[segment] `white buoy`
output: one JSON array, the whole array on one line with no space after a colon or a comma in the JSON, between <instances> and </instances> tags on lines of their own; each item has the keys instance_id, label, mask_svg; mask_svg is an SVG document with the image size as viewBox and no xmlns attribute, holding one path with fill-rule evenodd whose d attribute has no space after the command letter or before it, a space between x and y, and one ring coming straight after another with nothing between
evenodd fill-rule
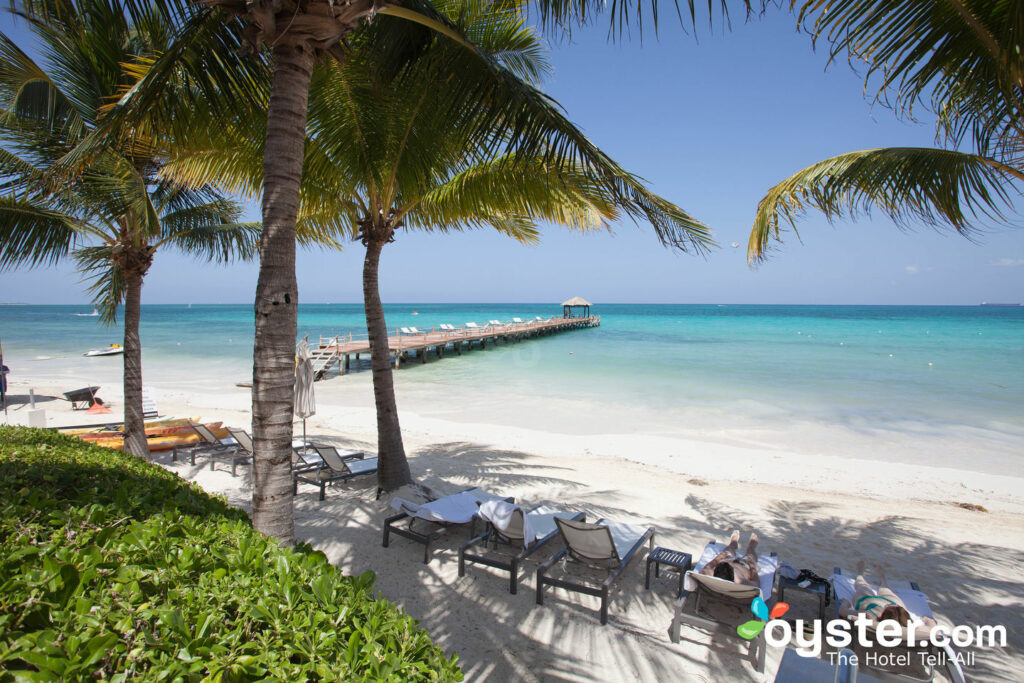
<instances>
[{"instance_id":1,"label":"white buoy","mask_svg":"<svg viewBox=\"0 0 1024 683\"><path fill-rule=\"evenodd\" d=\"M930 362L928 364L929 367L932 367L934 363Z\"/></svg>"},{"instance_id":2,"label":"white buoy","mask_svg":"<svg viewBox=\"0 0 1024 683\"><path fill-rule=\"evenodd\" d=\"M892 358L895 356L893 354L889 354L889 357Z\"/></svg>"}]
</instances>

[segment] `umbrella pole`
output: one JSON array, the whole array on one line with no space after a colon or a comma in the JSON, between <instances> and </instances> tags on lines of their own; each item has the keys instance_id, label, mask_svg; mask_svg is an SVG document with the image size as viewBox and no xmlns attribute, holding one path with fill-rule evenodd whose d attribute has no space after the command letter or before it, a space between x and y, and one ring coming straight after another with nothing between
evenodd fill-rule
<instances>
[{"instance_id":1,"label":"umbrella pole","mask_svg":"<svg viewBox=\"0 0 1024 683\"><path fill-rule=\"evenodd\" d=\"M306 428L306 418L303 418L303 442L302 447L304 452L305 451L307 447Z\"/></svg>"}]
</instances>

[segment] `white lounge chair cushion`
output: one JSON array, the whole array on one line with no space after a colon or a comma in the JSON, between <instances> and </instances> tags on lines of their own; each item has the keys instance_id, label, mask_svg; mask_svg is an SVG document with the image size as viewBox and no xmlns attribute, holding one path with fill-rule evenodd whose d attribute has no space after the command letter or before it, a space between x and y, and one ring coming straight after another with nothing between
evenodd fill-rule
<instances>
[{"instance_id":1,"label":"white lounge chair cushion","mask_svg":"<svg viewBox=\"0 0 1024 683\"><path fill-rule=\"evenodd\" d=\"M687 572L684 584L685 591L696 591L698 580L707 587L725 593L744 592L740 589L752 587L717 578L699 575L700 570L725 549L726 544L712 542L707 544L701 556L692 571ZM757 569L761 596L767 603L772 597L775 574L778 568L779 561L777 556L768 554L758 554Z\"/></svg>"},{"instance_id":2,"label":"white lounge chair cushion","mask_svg":"<svg viewBox=\"0 0 1024 683\"><path fill-rule=\"evenodd\" d=\"M346 460L345 463L349 470L354 474L362 474L372 472L378 470L378 460L377 456L372 458L356 459Z\"/></svg>"},{"instance_id":3,"label":"white lounge chair cushion","mask_svg":"<svg viewBox=\"0 0 1024 683\"><path fill-rule=\"evenodd\" d=\"M934 618L927 596L922 592L911 588L909 582L903 581L888 582L889 587L903 601L911 615L916 619L927 617ZM838 599L847 601L852 605L855 594L855 581L856 573L844 569L841 574L833 574L830 579ZM873 588L877 589L877 585L872 584Z\"/></svg>"},{"instance_id":4,"label":"white lounge chair cushion","mask_svg":"<svg viewBox=\"0 0 1024 683\"><path fill-rule=\"evenodd\" d=\"M602 520L600 523L608 527L611 533L613 541L615 545L616 551L620 559L624 559L629 552L650 528L640 525L634 525L606 520Z\"/></svg>"},{"instance_id":5,"label":"white lounge chair cushion","mask_svg":"<svg viewBox=\"0 0 1024 683\"><path fill-rule=\"evenodd\" d=\"M501 500L501 496L496 496L480 489L476 488L447 496L424 504L419 504L396 497L392 499L392 507L411 516L438 523L462 524L470 522L479 510L479 504L491 500Z\"/></svg>"}]
</instances>

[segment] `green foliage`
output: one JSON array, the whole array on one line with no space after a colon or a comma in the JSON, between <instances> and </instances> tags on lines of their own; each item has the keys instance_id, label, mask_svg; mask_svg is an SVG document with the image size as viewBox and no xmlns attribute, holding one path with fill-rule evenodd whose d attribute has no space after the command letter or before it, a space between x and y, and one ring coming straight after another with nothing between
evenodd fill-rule
<instances>
[{"instance_id":1,"label":"green foliage","mask_svg":"<svg viewBox=\"0 0 1024 683\"><path fill-rule=\"evenodd\" d=\"M415 621L389 602L373 597L374 576L344 577L322 554L306 546L291 551L253 530L246 515L162 469L133 457L51 432L0 426L0 681L166 680L170 681L329 680L461 680L455 657L447 658Z\"/></svg>"}]
</instances>

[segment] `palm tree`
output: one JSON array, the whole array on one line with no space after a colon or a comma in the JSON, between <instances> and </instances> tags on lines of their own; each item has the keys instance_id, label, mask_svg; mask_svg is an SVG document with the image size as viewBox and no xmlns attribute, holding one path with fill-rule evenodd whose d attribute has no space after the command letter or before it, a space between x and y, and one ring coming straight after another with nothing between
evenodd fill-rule
<instances>
[{"instance_id":1,"label":"palm tree","mask_svg":"<svg viewBox=\"0 0 1024 683\"><path fill-rule=\"evenodd\" d=\"M42 21L28 13L19 13L38 38L47 68L41 67L5 35L0 34L0 105L5 113L0 121L0 188L0 268L52 264L71 254L93 282L91 289L103 322L114 323L118 306L124 303L124 411L126 451L148 457L142 410L141 350L139 329L142 282L158 249L167 246L211 260L228 261L232 256L249 257L255 252L259 224L239 223L240 207L206 187L190 188L158 178L161 162L174 142L142 131L129 145L101 149L77 175L58 179L53 169L90 133L107 101L132 83L133 77L122 70L122 63L162 48L164 29L157 20L133 25L117 7L100 0L77 0L62 4L59 20Z\"/></svg>"},{"instance_id":2,"label":"palm tree","mask_svg":"<svg viewBox=\"0 0 1024 683\"><path fill-rule=\"evenodd\" d=\"M571 144L581 151L587 163L601 167L607 160L558 115L539 117L523 114L528 105L548 103L541 94L529 88L510 87L510 72L474 49L438 10L445 0L406 0L401 6L390 0L353 0L340 4L330 0L209 0L199 10L186 0L124 0L131 11L140 12L151 1L180 26L174 48L161 55L113 109L106 126L94 133L93 147L141 112L150 113L168 76L184 65L200 93L213 90L243 105L232 110L243 110L250 85L245 63L202 59L201 52L241 40L252 54L261 56L261 46L269 46L272 76L263 152L263 237L260 244L260 270L255 303L256 331L254 345L253 414L254 457L253 526L290 544L293 537L290 477L293 360L298 298L294 265L294 245L299 214L309 90L316 64L329 57L344 63L349 53L342 44L356 28L382 14L408 20L403 28L391 22L392 30L376 34L397 56L414 53L431 37L417 28L427 27L466 46L493 79L484 87L479 80L461 95L462 106L472 110L487 101L490 121L503 120L514 133L514 143L524 155L546 155ZM538 4L546 24L565 24L574 20L586 22L606 5L599 0L542 0ZM618 200L633 205L642 214L657 215L657 206L636 195L634 186L615 173L604 173L598 182ZM660 241L670 248L685 248L689 241L670 224L654 223ZM631 3L612 3L612 19L621 25ZM223 19L241 22L241 30L223 32L212 26ZM687 0L691 19L695 16L696 0Z\"/></svg>"},{"instance_id":3,"label":"palm tree","mask_svg":"<svg viewBox=\"0 0 1024 683\"><path fill-rule=\"evenodd\" d=\"M833 58L845 55L868 66L865 85L877 87L876 100L891 105L898 114L911 116L915 107L924 105L936 114L938 148L899 147L856 151L826 159L799 171L771 188L760 202L748 246L748 261L764 260L772 239L780 240L786 222L795 231L795 220L808 209L818 209L830 219L846 215L854 219L876 207L902 226L916 220L937 228L950 228L968 236L974 233L978 222L1002 221L1014 208L1012 203L1024 180L1024 56L1019 48L1024 36L1024 5L1018 2L994 2L990 0L958 0L954 2L921 2L917 0L805 0L798 9L799 17L814 38L830 41Z\"/></svg>"},{"instance_id":4,"label":"palm tree","mask_svg":"<svg viewBox=\"0 0 1024 683\"><path fill-rule=\"evenodd\" d=\"M381 19L374 27L361 30L344 65L328 61L314 72L309 109L309 127L302 195L304 220L320 222L325 229L338 229L365 246L363 289L378 426L379 485L388 492L412 481L401 437L389 353L387 327L379 294L378 269L382 248L405 230L446 231L490 227L528 244L537 240L539 219L581 230L599 229L622 214L651 222L664 240L699 253L711 243L707 230L677 207L656 196L594 148L567 121L558 124L583 146L546 147L539 156L497 151L509 148L515 125L532 118L557 118L552 102L526 99L527 108L515 119L504 122L466 96L494 78L473 55L445 38L436 38L416 58L395 60L386 40L375 34L403 29L397 19ZM460 33L472 36L477 49L496 60L517 77L503 82L508 94L530 89L547 67L539 40L523 23L519 6L454 0L445 4L445 13ZM167 165L171 175L194 184L214 182L224 169L239 167L239 151L245 143L241 128L216 130L204 149L178 156ZM258 185L258 150L250 150L250 182L228 189L245 190ZM621 201L600 180L613 177L630 200Z\"/></svg>"}]
</instances>

